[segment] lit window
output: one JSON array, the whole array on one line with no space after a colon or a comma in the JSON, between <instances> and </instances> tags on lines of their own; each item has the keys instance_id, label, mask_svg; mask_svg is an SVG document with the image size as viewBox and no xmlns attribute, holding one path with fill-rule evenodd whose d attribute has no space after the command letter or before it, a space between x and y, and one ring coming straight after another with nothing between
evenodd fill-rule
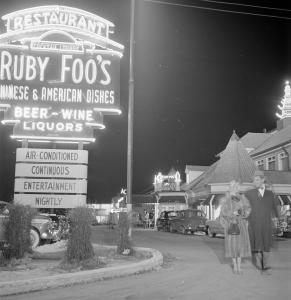
<instances>
[{"instance_id":1,"label":"lit window","mask_svg":"<svg viewBox=\"0 0 291 300\"><path fill-rule=\"evenodd\" d=\"M275 170L275 166L276 158L275 156L270 156L272 157L268 157L267 160L267 170Z\"/></svg>"},{"instance_id":2,"label":"lit window","mask_svg":"<svg viewBox=\"0 0 291 300\"><path fill-rule=\"evenodd\" d=\"M279 158L278 165L279 170L286 171L290 170L289 169L289 165L288 156L285 152L283 152L279 154Z\"/></svg>"}]
</instances>

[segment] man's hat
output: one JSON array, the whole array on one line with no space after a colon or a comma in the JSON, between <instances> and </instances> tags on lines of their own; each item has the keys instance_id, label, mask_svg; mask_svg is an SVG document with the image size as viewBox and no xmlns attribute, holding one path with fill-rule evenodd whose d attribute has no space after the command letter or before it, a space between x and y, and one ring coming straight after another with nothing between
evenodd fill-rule
<instances>
[{"instance_id":1,"label":"man's hat","mask_svg":"<svg viewBox=\"0 0 291 300\"><path fill-rule=\"evenodd\" d=\"M264 171L258 170L256 170L253 175L253 179L254 178L258 176L262 178L265 178L265 176L263 172Z\"/></svg>"}]
</instances>

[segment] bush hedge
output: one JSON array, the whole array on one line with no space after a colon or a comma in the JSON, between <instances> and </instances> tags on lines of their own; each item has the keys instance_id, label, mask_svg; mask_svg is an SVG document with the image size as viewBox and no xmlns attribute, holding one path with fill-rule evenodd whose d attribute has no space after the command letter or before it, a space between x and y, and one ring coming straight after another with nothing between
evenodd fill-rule
<instances>
[{"instance_id":1,"label":"bush hedge","mask_svg":"<svg viewBox=\"0 0 291 300\"><path fill-rule=\"evenodd\" d=\"M90 223L92 218L90 209L83 207L77 207L72 209L68 215L69 223L69 232L66 253L65 257L67 262L72 263L79 262L90 259L94 257L94 252L93 247L91 243L91 230Z\"/></svg>"},{"instance_id":2,"label":"bush hedge","mask_svg":"<svg viewBox=\"0 0 291 300\"><path fill-rule=\"evenodd\" d=\"M5 229L5 238L9 245L9 257L18 259L24 257L25 253L31 252L31 248L30 233L32 218L36 214L36 210L31 207L27 205L14 204L9 206L9 217Z\"/></svg>"}]
</instances>

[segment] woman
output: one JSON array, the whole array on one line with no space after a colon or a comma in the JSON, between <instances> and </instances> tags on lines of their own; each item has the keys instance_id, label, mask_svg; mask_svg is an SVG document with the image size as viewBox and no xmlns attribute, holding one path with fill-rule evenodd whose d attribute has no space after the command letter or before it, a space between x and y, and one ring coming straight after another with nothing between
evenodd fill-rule
<instances>
[{"instance_id":1,"label":"woman","mask_svg":"<svg viewBox=\"0 0 291 300\"><path fill-rule=\"evenodd\" d=\"M251 209L249 203L245 196L239 193L239 183L234 180L230 182L229 191L222 200L222 203L220 217L220 222L224 228L225 234L225 257L232 257L233 267L233 272L236 274L242 274L241 265L241 257L251 257L251 251L248 230L248 224L246 218L250 215ZM230 225L234 223L238 225L239 231L235 234L231 234L229 231Z\"/></svg>"}]
</instances>

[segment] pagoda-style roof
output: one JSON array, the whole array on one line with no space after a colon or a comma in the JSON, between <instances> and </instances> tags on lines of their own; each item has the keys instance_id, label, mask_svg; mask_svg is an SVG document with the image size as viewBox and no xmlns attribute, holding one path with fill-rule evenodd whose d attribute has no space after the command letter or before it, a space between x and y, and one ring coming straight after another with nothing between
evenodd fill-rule
<instances>
[{"instance_id":1,"label":"pagoda-style roof","mask_svg":"<svg viewBox=\"0 0 291 300\"><path fill-rule=\"evenodd\" d=\"M207 183L222 183L229 182L234 179L242 183L252 182L252 178L253 174L256 169L255 163L250 156L242 143L239 139L235 132L234 132L229 141L218 162L216 167L209 177Z\"/></svg>"},{"instance_id":2,"label":"pagoda-style roof","mask_svg":"<svg viewBox=\"0 0 291 300\"><path fill-rule=\"evenodd\" d=\"M251 183L253 174L256 169L255 163L250 156L242 143L239 138L234 131L226 147L222 152L219 160L209 167L209 169L197 178L187 186L187 189L190 189L195 192L207 187L209 185L218 183L228 183L232 180L236 180L242 183Z\"/></svg>"}]
</instances>

